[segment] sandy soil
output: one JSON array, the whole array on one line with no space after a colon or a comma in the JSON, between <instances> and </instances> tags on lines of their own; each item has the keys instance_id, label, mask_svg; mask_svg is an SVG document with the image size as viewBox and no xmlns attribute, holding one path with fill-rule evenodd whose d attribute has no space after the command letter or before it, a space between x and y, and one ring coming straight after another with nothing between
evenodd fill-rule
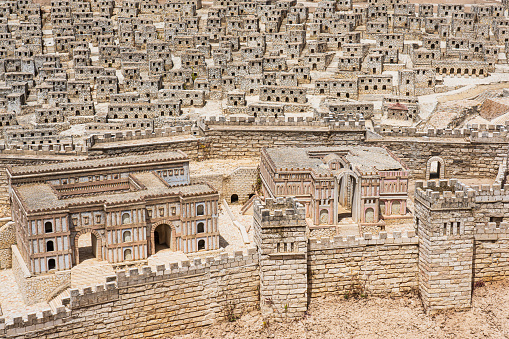
<instances>
[{"instance_id":1,"label":"sandy soil","mask_svg":"<svg viewBox=\"0 0 509 339\"><path fill-rule=\"evenodd\" d=\"M449 312L434 316L425 315L420 300L415 296L395 298L380 298L370 297L358 300L346 300L342 297L333 296L322 299L312 300L307 317L297 322L263 325L263 319L256 311L245 315L235 322L218 324L212 327L204 328L190 334L174 337L181 339L214 338L304 338L308 339L313 338L424 338L509 338L509 295L507 291L509 280L477 288L474 293L472 310L461 312Z\"/></svg>"}]
</instances>

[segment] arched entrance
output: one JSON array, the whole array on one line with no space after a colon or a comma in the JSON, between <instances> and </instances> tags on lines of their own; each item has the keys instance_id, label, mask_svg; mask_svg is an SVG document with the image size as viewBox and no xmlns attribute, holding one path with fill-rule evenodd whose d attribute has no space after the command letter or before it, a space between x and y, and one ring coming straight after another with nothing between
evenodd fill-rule
<instances>
[{"instance_id":1,"label":"arched entrance","mask_svg":"<svg viewBox=\"0 0 509 339\"><path fill-rule=\"evenodd\" d=\"M95 258L102 261L102 239L101 235L94 230L84 230L77 233L74 239L75 255L75 261L76 265L84 261L85 260Z\"/></svg>"},{"instance_id":2,"label":"arched entrance","mask_svg":"<svg viewBox=\"0 0 509 339\"><path fill-rule=\"evenodd\" d=\"M171 227L169 223L165 222L161 222L153 225L151 233L151 253L154 254L162 250L168 249L175 250L175 230Z\"/></svg>"},{"instance_id":3,"label":"arched entrance","mask_svg":"<svg viewBox=\"0 0 509 339\"><path fill-rule=\"evenodd\" d=\"M343 220L347 221L350 217L355 222L359 221L361 216L359 215L360 205L360 194L359 196L360 188L359 189L360 181L356 174L350 170L345 168L345 170L337 175L336 179L335 196L336 202L335 207L336 205L335 223L339 223Z\"/></svg>"},{"instance_id":4,"label":"arched entrance","mask_svg":"<svg viewBox=\"0 0 509 339\"><path fill-rule=\"evenodd\" d=\"M426 180L435 179L444 179L445 177L445 163L443 159L435 156L435 157L430 158L427 163L426 170Z\"/></svg>"}]
</instances>

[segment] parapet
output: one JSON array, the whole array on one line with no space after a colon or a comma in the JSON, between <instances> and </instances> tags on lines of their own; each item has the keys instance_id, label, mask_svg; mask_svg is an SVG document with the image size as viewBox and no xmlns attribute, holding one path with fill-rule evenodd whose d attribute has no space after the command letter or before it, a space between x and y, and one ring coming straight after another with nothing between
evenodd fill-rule
<instances>
[{"instance_id":1,"label":"parapet","mask_svg":"<svg viewBox=\"0 0 509 339\"><path fill-rule=\"evenodd\" d=\"M476 241L496 241L500 239L507 239L509 236L509 223L505 222L495 223L497 222L489 222L487 223L476 223L474 230L474 237Z\"/></svg>"},{"instance_id":2,"label":"parapet","mask_svg":"<svg viewBox=\"0 0 509 339\"><path fill-rule=\"evenodd\" d=\"M117 285L119 289L142 284L152 283L160 281L182 278L189 275L204 274L208 271L209 272L219 271L227 268L258 264L258 253L256 248L248 248L247 252L239 251L235 251L233 257L226 253L221 253L219 257L209 256L204 259L198 258L177 262L173 262L168 265L164 264L158 265L154 268L149 266L145 266L141 268L132 268L128 270L117 271L116 275Z\"/></svg>"},{"instance_id":3,"label":"parapet","mask_svg":"<svg viewBox=\"0 0 509 339\"><path fill-rule=\"evenodd\" d=\"M276 222L276 225L279 225L281 221L288 221L288 223L294 223L297 221L305 221L305 209L303 205L295 201L294 197L279 197L275 199L266 198L264 203L257 199L254 203L254 217L262 222ZM285 226L286 223L282 225Z\"/></svg>"},{"instance_id":4,"label":"parapet","mask_svg":"<svg viewBox=\"0 0 509 339\"><path fill-rule=\"evenodd\" d=\"M197 129L191 125L179 126L167 127L143 130L126 131L115 133L106 132L101 134L95 134L90 136L87 141L87 146L91 148L94 144L134 140L163 137L168 137L180 135L194 135Z\"/></svg>"},{"instance_id":5,"label":"parapet","mask_svg":"<svg viewBox=\"0 0 509 339\"><path fill-rule=\"evenodd\" d=\"M452 138L465 139L472 142L507 142L509 139L509 130L508 126L498 125L473 124L461 129L435 129L431 128L426 131L419 131L414 127L381 126L374 126L374 132L381 136L390 137L407 137L430 138Z\"/></svg>"},{"instance_id":6,"label":"parapet","mask_svg":"<svg viewBox=\"0 0 509 339\"><path fill-rule=\"evenodd\" d=\"M432 180L426 181L416 181L415 186L415 197L429 209L447 209L468 208L472 208L474 203L476 193L472 188L468 187L456 179L434 181Z\"/></svg>"},{"instance_id":7,"label":"parapet","mask_svg":"<svg viewBox=\"0 0 509 339\"><path fill-rule=\"evenodd\" d=\"M19 316L7 321L5 318L0 318L0 336L5 335L9 337L14 336L18 336L23 333L35 330L37 328L41 328L54 326L62 324L64 321L63 319L70 316L70 311L63 306L59 306L54 312L49 308L42 311L42 313L31 313L24 317Z\"/></svg>"},{"instance_id":8,"label":"parapet","mask_svg":"<svg viewBox=\"0 0 509 339\"><path fill-rule=\"evenodd\" d=\"M277 117L229 116L212 116L200 120L199 126L203 131L215 126L249 126L253 127L260 126L283 126L292 127L292 126L316 128L326 128L330 130L353 131L365 131L365 123L364 119L355 119L354 115L353 115L347 120L317 120L312 117Z\"/></svg>"},{"instance_id":9,"label":"parapet","mask_svg":"<svg viewBox=\"0 0 509 339\"><path fill-rule=\"evenodd\" d=\"M370 233L364 233L362 238L352 235L345 238L341 236L336 236L332 238L327 237L323 237L319 239L315 238L309 238L309 251L319 250L334 249L353 247L371 246L380 245L418 245L418 238L415 233L415 231L409 231L404 234L395 231L395 232L389 234L386 232L380 232L378 236L374 236Z\"/></svg>"}]
</instances>

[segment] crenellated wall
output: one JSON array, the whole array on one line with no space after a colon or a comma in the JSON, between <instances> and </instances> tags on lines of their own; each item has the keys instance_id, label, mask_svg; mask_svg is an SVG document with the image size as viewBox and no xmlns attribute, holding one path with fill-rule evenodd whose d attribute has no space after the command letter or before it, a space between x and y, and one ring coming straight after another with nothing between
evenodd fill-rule
<instances>
[{"instance_id":1,"label":"crenellated wall","mask_svg":"<svg viewBox=\"0 0 509 339\"><path fill-rule=\"evenodd\" d=\"M258 307L258 290L259 283L258 268L258 257L255 249L249 249L247 253L237 252L233 258L226 253L217 258L210 257L166 265L160 265L153 269L149 267L137 268L118 272L116 276L108 277L105 285L86 288L81 291L72 289L69 297L62 300L63 305L54 312L50 310L44 311L42 317L32 314L25 318L19 317L10 322L0 317L0 338L55 338L75 338L78 332L80 338L90 338L98 336L108 338L144 337L165 338L174 333L180 333L248 312Z\"/></svg>"},{"instance_id":2,"label":"crenellated wall","mask_svg":"<svg viewBox=\"0 0 509 339\"><path fill-rule=\"evenodd\" d=\"M418 239L413 231L403 235L399 231L389 234L382 232L376 237L366 232L363 238L356 238L352 236L345 238L340 237L316 239L310 239L308 253L309 291L311 297L321 297L331 293L352 293L352 289L360 289L367 295L382 295L389 294L402 295L418 288Z\"/></svg>"},{"instance_id":3,"label":"crenellated wall","mask_svg":"<svg viewBox=\"0 0 509 339\"><path fill-rule=\"evenodd\" d=\"M204 120L197 121L195 126L180 126L150 130L136 130L123 133L104 133L99 136L91 136L87 141L87 146L80 146L80 154L97 155L113 155L128 152L151 152L169 149L178 149L184 151L191 159L259 157L261 149L265 147L292 146L308 147L319 146L356 145L385 146L408 165L413 179L425 179L429 160L434 157L442 158L445 168L445 177L493 177L497 175L497 169L509 150L509 129L501 125L473 125L463 129L430 129L424 132L411 127L401 127L388 129L376 126L373 131L367 129L362 116L348 114L319 121L310 117L237 117L211 116ZM4 153L40 155L76 154L74 148L66 153L65 149L43 149L37 151L17 150L5 150Z\"/></svg>"}]
</instances>

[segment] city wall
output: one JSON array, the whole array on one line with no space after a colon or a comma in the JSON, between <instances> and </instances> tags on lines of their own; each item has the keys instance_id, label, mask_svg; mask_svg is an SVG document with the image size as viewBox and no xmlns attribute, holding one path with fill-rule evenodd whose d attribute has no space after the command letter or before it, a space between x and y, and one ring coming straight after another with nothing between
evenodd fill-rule
<instances>
[{"instance_id":1,"label":"city wall","mask_svg":"<svg viewBox=\"0 0 509 339\"><path fill-rule=\"evenodd\" d=\"M331 293L352 293L356 290L367 295L382 295L387 294L400 295L417 290L418 284L418 239L413 231L403 235L399 232L389 234L382 232L375 237L368 233L361 239L350 236L345 239L341 237L314 239L310 239L308 255L309 289L311 297L321 297Z\"/></svg>"},{"instance_id":2,"label":"city wall","mask_svg":"<svg viewBox=\"0 0 509 339\"><path fill-rule=\"evenodd\" d=\"M494 177L503 157L509 150L509 134L504 126L492 126L474 125L467 129L456 130L444 129L431 129L422 133L413 128L396 128L389 131L376 127L374 132L367 130L362 119L349 114L336 121L314 121L310 118L289 118L285 119L271 118L227 118L210 117L208 121L200 120L195 127L184 126L167 129L157 129L153 132L137 130L126 133L105 133L99 136L91 136L87 142L88 156L96 156L159 151L171 149L183 150L193 160L201 160L213 158L228 158L259 157L260 150L265 147L291 146L300 147L351 145L385 146L407 164L414 179L425 179L428 162L432 157L439 157L445 163L445 177ZM33 151L33 155L45 153Z\"/></svg>"},{"instance_id":3,"label":"city wall","mask_svg":"<svg viewBox=\"0 0 509 339\"><path fill-rule=\"evenodd\" d=\"M74 338L79 333L80 337L99 338L120 338L142 336L164 338L170 335L185 332L220 321L231 320L246 312L260 308L260 261L257 249L249 249L247 253L237 252L232 257L225 253L217 258L210 257L166 265L160 265L154 268L146 267L117 272L115 276L108 277L105 285L71 290L70 297L62 300L63 305L54 312L47 310L40 315L31 314L24 318L19 317L7 322L0 317L0 338L53 338L56 334L60 338ZM309 239L307 253L307 271L308 297L313 298L325 296L329 294L400 295L416 291L418 287L418 270L419 240L414 231L403 234L396 232L389 234L382 232L376 237L366 232L362 238L348 237ZM497 280L506 277L509 271L507 229L504 225L503 231L490 230L476 237L474 257L474 268L476 280ZM275 288L279 288L277 273Z\"/></svg>"},{"instance_id":4,"label":"city wall","mask_svg":"<svg viewBox=\"0 0 509 339\"><path fill-rule=\"evenodd\" d=\"M106 284L79 290L71 290L70 297L62 299L64 305L54 312L50 310L44 311L42 317L30 313L27 318L16 318L11 322L5 323L4 319L0 317L0 337L5 338L74 338L123 338L144 337L165 338L169 335L184 332L222 320L229 319L257 308L259 297L258 257L254 248L245 253L236 252L234 258L225 254L218 258L199 259L166 265L160 265L153 269L146 267L117 272L116 276L109 277Z\"/></svg>"}]
</instances>

